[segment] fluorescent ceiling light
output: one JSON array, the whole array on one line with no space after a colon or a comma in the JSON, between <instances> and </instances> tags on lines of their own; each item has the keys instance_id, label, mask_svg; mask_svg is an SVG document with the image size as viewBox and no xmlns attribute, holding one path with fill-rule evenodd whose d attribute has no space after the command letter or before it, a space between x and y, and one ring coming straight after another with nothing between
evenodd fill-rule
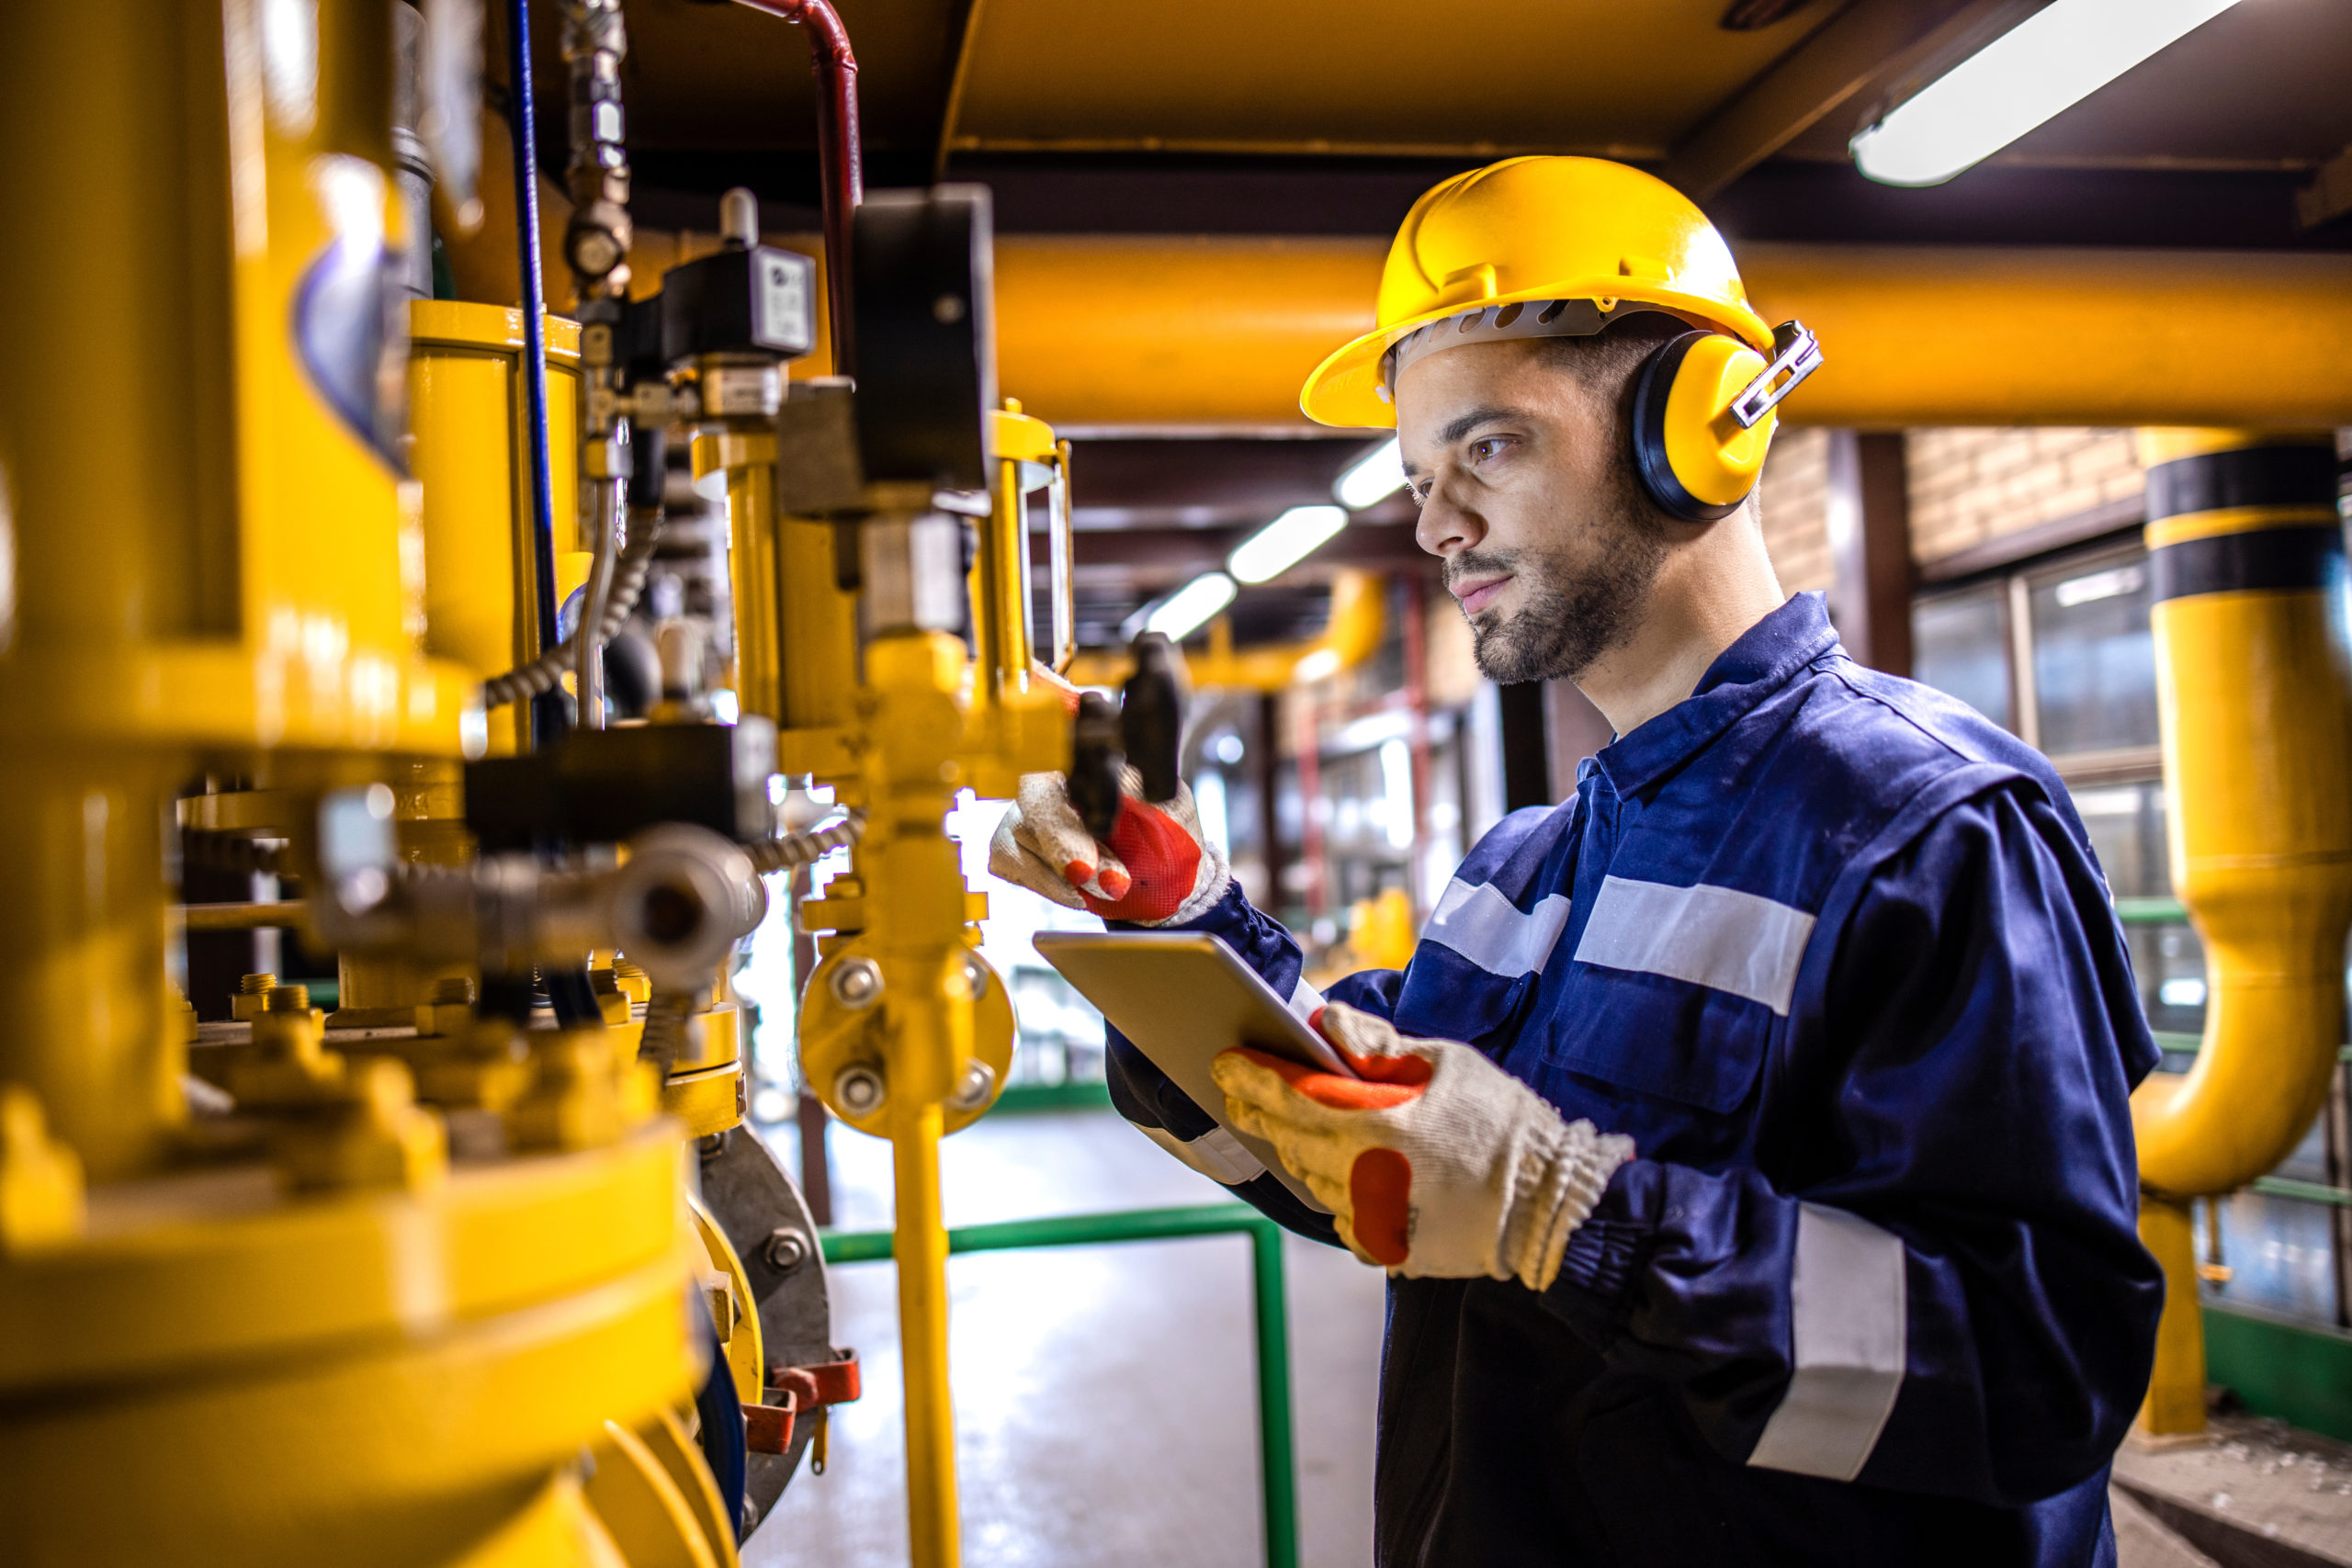
<instances>
[{"instance_id":1,"label":"fluorescent ceiling light","mask_svg":"<svg viewBox=\"0 0 2352 1568\"><path fill-rule=\"evenodd\" d=\"M1333 487L1334 498L1351 511L1370 507L1408 483L1401 463L1399 440L1392 438L1357 460L1340 475Z\"/></svg>"},{"instance_id":2,"label":"fluorescent ceiling light","mask_svg":"<svg viewBox=\"0 0 2352 1568\"><path fill-rule=\"evenodd\" d=\"M1166 636L1172 641L1180 643L1230 603L1238 592L1234 580L1223 572L1210 571L1186 584L1148 614L1143 629Z\"/></svg>"},{"instance_id":3,"label":"fluorescent ceiling light","mask_svg":"<svg viewBox=\"0 0 2352 1568\"><path fill-rule=\"evenodd\" d=\"M2055 0L1983 48L1852 139L1851 151L1860 172L1882 184L1932 186L1949 179L2021 137L2233 5L2236 0Z\"/></svg>"},{"instance_id":4,"label":"fluorescent ceiling light","mask_svg":"<svg viewBox=\"0 0 2352 1568\"><path fill-rule=\"evenodd\" d=\"M1340 531L1348 522L1348 513L1339 505L1294 506L1235 548L1227 564L1233 577L1250 584L1266 581L1291 568Z\"/></svg>"},{"instance_id":5,"label":"fluorescent ceiling light","mask_svg":"<svg viewBox=\"0 0 2352 1568\"><path fill-rule=\"evenodd\" d=\"M1339 672L1342 658L1337 649L1326 647L1316 649L1301 658L1293 668L1293 680L1304 683L1318 682Z\"/></svg>"}]
</instances>

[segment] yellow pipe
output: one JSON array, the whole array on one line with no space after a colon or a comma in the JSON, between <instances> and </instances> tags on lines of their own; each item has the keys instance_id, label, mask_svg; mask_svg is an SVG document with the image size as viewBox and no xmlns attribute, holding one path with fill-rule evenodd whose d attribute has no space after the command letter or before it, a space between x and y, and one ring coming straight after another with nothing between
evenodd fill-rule
<instances>
[{"instance_id":1,"label":"yellow pipe","mask_svg":"<svg viewBox=\"0 0 2352 1568\"><path fill-rule=\"evenodd\" d=\"M697 480L722 472L727 489L732 547L729 552L730 583L735 622L735 688L740 711L783 722L783 640L778 617L778 541L775 493L775 437L767 433L729 430L706 432L695 436L692 449L693 472Z\"/></svg>"},{"instance_id":2,"label":"yellow pipe","mask_svg":"<svg viewBox=\"0 0 2352 1568\"><path fill-rule=\"evenodd\" d=\"M2146 533L2158 598L2152 611L2174 885L2204 940L2208 968L2207 1027L2196 1063L2187 1077L2154 1076L2133 1098L2141 1179L2152 1203L2181 1211L2154 1224L2168 1243L2188 1199L2228 1191L2268 1171L2302 1137L2324 1101L2344 1030L2343 954L2352 919L2352 666L2340 601L2344 556L2335 497L2333 433L2150 429L2141 437L2152 512ZM2169 1297L2156 1385L2176 1390L2165 1414L2154 1396L2143 1421L2202 1424L2202 1408L2177 1390L2202 1382L2201 1342L2177 1316L2196 1314L2193 1281Z\"/></svg>"},{"instance_id":3,"label":"yellow pipe","mask_svg":"<svg viewBox=\"0 0 2352 1568\"><path fill-rule=\"evenodd\" d=\"M959 1515L955 1450L955 1425L948 1364L946 1261L948 1247L940 1192L939 1150L944 1111L934 1100L898 1122L892 1135L895 1204L893 1255L897 1267L903 1377L910 1562L917 1568L954 1568L960 1561Z\"/></svg>"},{"instance_id":4,"label":"yellow pipe","mask_svg":"<svg viewBox=\"0 0 2352 1568\"><path fill-rule=\"evenodd\" d=\"M2139 1230L2143 1244L2158 1261L2164 1272L2166 1306L2159 1324L2154 1366L2138 1424L2143 1431L2162 1437L2201 1432L2205 1423L2205 1371L2193 1228L2189 1204L2148 1193L2143 1195Z\"/></svg>"},{"instance_id":5,"label":"yellow pipe","mask_svg":"<svg viewBox=\"0 0 2352 1568\"><path fill-rule=\"evenodd\" d=\"M2352 256L2312 254L1754 244L1738 247L1748 292L1770 320L1799 317L1820 334L1826 364L1785 410L1794 421L1832 425L2195 423L2313 426L2352 423ZM1304 425L1295 400L1306 375L1332 346L1369 328L1385 241L1369 238L1001 236L996 249L997 322L1002 378L1023 388L1027 406L1057 425Z\"/></svg>"},{"instance_id":6,"label":"yellow pipe","mask_svg":"<svg viewBox=\"0 0 2352 1568\"><path fill-rule=\"evenodd\" d=\"M1019 399L1006 399L1002 409L990 412L989 453L998 470L990 515L983 525L970 584L974 627L975 691L989 703L1026 688L1032 661L1026 496L1056 460L1056 438L1051 427L1023 413Z\"/></svg>"},{"instance_id":7,"label":"yellow pipe","mask_svg":"<svg viewBox=\"0 0 2352 1568\"><path fill-rule=\"evenodd\" d=\"M412 302L409 374L412 468L422 489L426 652L453 660L486 679L527 660L538 646L535 596L515 587L534 581L527 401L522 388L523 317L516 308L434 299ZM550 454L557 519L575 517L579 328L575 322L551 316L546 320ZM512 703L488 715L491 754L512 755L527 743L528 705Z\"/></svg>"},{"instance_id":8,"label":"yellow pipe","mask_svg":"<svg viewBox=\"0 0 2352 1568\"><path fill-rule=\"evenodd\" d=\"M1211 625L1207 649L1182 650L1192 688L1279 692L1302 682L1323 679L1361 665L1377 650L1384 632L1385 580L1375 573L1344 570L1334 576L1329 618L1321 635L1308 641L1236 649L1232 645L1229 622L1223 616ZM1068 677L1075 686L1116 687L1131 671L1125 653L1081 653L1073 661Z\"/></svg>"}]
</instances>

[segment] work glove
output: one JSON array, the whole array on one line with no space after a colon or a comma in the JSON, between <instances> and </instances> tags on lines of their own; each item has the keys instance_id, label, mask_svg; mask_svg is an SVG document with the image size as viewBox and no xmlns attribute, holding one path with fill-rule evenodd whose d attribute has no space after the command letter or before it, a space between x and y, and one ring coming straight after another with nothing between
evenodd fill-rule
<instances>
[{"instance_id":1,"label":"work glove","mask_svg":"<svg viewBox=\"0 0 2352 1568\"><path fill-rule=\"evenodd\" d=\"M1271 1143L1283 1163L1334 1215L1339 1237L1364 1261L1409 1277L1517 1279L1532 1289L1546 1289L1558 1272L1568 1236L1589 1214L1616 1168L1634 1153L1630 1138L1599 1134L1589 1121L1565 1122L1552 1106L1470 1044L1403 1036L1383 1019L1335 1002L1317 1012L1315 1024L1362 1077L1352 1080L1245 1048L1222 1051L1211 1064L1232 1127Z\"/></svg>"},{"instance_id":2,"label":"work glove","mask_svg":"<svg viewBox=\"0 0 2352 1568\"><path fill-rule=\"evenodd\" d=\"M1181 784L1175 799L1154 806L1140 798L1141 774L1129 765L1121 769L1122 809L1107 844L1090 834L1067 793L1066 775L1058 772L1025 774L1018 782L1015 805L1004 814L990 845L991 874L1028 888L1064 907L1087 909L1104 918L1156 927L1194 919L1218 900L1231 878L1220 848L1204 840L1192 793Z\"/></svg>"}]
</instances>

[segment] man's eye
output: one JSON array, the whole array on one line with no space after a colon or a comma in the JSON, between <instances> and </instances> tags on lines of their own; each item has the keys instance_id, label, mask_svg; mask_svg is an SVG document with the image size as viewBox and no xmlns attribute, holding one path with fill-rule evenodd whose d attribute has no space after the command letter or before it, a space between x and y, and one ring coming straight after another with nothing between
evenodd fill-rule
<instances>
[{"instance_id":1,"label":"man's eye","mask_svg":"<svg viewBox=\"0 0 2352 1568\"><path fill-rule=\"evenodd\" d=\"M1498 455L1510 445L1509 438L1497 436L1479 439L1472 444L1469 449L1473 461L1483 462Z\"/></svg>"}]
</instances>

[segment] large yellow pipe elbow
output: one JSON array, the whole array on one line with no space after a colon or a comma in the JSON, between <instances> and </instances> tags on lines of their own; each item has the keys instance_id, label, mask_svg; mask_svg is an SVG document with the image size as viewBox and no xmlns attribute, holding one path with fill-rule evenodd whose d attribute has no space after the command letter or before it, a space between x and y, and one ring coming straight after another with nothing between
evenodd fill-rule
<instances>
[{"instance_id":1,"label":"large yellow pipe elbow","mask_svg":"<svg viewBox=\"0 0 2352 1568\"><path fill-rule=\"evenodd\" d=\"M2333 434L2151 430L2142 438L2149 481L2155 645L2173 878L2207 946L2209 998L2203 1047L2185 1081L2153 1080L2134 1100L2143 1183L2175 1198L2226 1191L2267 1172L2302 1137L2321 1104L2344 1032L2344 946L2352 918L2352 656L2347 656Z\"/></svg>"},{"instance_id":2,"label":"large yellow pipe elbow","mask_svg":"<svg viewBox=\"0 0 2352 1568\"><path fill-rule=\"evenodd\" d=\"M2352 668L2345 621L2343 550L2333 434L2156 429L2142 434L2148 485L2154 631L2173 880L2206 945L2208 1016L2199 1057L2188 1076L2153 1075L2132 1099L2143 1201L2141 1235L2164 1265L2168 1292L2143 1427L2162 1435L2202 1429L2204 1363L2188 1200L2229 1191L2270 1170L2302 1137L2324 1101L2344 1033L2344 947L2352 919Z\"/></svg>"}]
</instances>

